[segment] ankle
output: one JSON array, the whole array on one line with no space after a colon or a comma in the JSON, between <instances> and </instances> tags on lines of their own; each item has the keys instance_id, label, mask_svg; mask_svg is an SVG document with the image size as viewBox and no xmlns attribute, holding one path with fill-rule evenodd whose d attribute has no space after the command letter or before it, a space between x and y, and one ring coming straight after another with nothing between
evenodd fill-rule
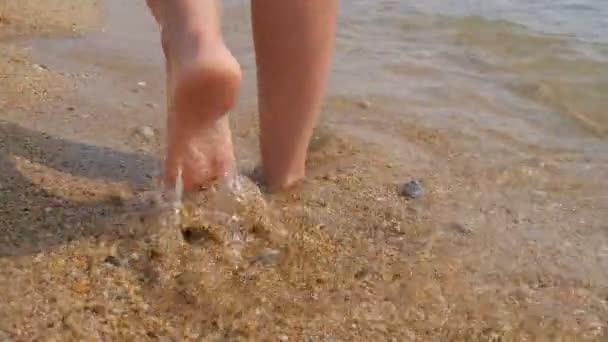
<instances>
[{"instance_id":1,"label":"ankle","mask_svg":"<svg viewBox=\"0 0 608 342\"><path fill-rule=\"evenodd\" d=\"M290 169L266 167L264 166L259 171L257 177L260 182L271 192L274 192L289 189L301 181L305 176L305 167L295 167Z\"/></svg>"},{"instance_id":2,"label":"ankle","mask_svg":"<svg viewBox=\"0 0 608 342\"><path fill-rule=\"evenodd\" d=\"M194 54L202 55L210 51L227 49L224 43L220 32L208 31L203 30L199 27L175 27L167 26L162 28L161 33L161 44L164 52L167 57L183 57Z\"/></svg>"},{"instance_id":3,"label":"ankle","mask_svg":"<svg viewBox=\"0 0 608 342\"><path fill-rule=\"evenodd\" d=\"M146 0L157 17L160 17L159 23L164 30L171 32L178 36L191 32L206 32L217 36L221 36L221 29L219 13L219 9L216 3L212 1L188 0L171 1L161 0Z\"/></svg>"}]
</instances>

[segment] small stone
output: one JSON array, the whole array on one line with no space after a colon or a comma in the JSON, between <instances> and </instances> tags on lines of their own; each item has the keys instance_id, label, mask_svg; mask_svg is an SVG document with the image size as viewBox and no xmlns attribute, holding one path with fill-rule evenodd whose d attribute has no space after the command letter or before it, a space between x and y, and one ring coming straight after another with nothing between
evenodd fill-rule
<instances>
[{"instance_id":1,"label":"small stone","mask_svg":"<svg viewBox=\"0 0 608 342\"><path fill-rule=\"evenodd\" d=\"M109 195L109 201L113 204L119 206L125 205L127 201L127 194L123 191L119 190Z\"/></svg>"},{"instance_id":2,"label":"small stone","mask_svg":"<svg viewBox=\"0 0 608 342\"><path fill-rule=\"evenodd\" d=\"M158 106L154 103L147 103L146 106L150 108L155 108Z\"/></svg>"},{"instance_id":3,"label":"small stone","mask_svg":"<svg viewBox=\"0 0 608 342\"><path fill-rule=\"evenodd\" d=\"M363 109L369 109L371 106L371 102L366 100L362 101L361 100L358 104L359 107Z\"/></svg>"},{"instance_id":4,"label":"small stone","mask_svg":"<svg viewBox=\"0 0 608 342\"><path fill-rule=\"evenodd\" d=\"M280 335L278 338L280 342L285 342L289 341L289 337L286 335Z\"/></svg>"},{"instance_id":5,"label":"small stone","mask_svg":"<svg viewBox=\"0 0 608 342\"><path fill-rule=\"evenodd\" d=\"M355 279L360 280L364 278L368 275L369 272L368 269L364 268L355 273L354 276Z\"/></svg>"},{"instance_id":6,"label":"small stone","mask_svg":"<svg viewBox=\"0 0 608 342\"><path fill-rule=\"evenodd\" d=\"M136 128L136 133L147 140L148 140L152 139L155 135L155 133L154 129L149 126L141 126Z\"/></svg>"},{"instance_id":7,"label":"small stone","mask_svg":"<svg viewBox=\"0 0 608 342\"><path fill-rule=\"evenodd\" d=\"M337 176L333 174L329 173L322 176L322 179L326 181L335 182L337 180Z\"/></svg>"},{"instance_id":8,"label":"small stone","mask_svg":"<svg viewBox=\"0 0 608 342\"><path fill-rule=\"evenodd\" d=\"M120 260L114 256L110 255L111 256L107 256L104 260L104 262L114 266L119 267L121 264Z\"/></svg>"},{"instance_id":9,"label":"small stone","mask_svg":"<svg viewBox=\"0 0 608 342\"><path fill-rule=\"evenodd\" d=\"M48 70L48 67L46 65L42 64L33 64L33 68L38 71Z\"/></svg>"},{"instance_id":10,"label":"small stone","mask_svg":"<svg viewBox=\"0 0 608 342\"><path fill-rule=\"evenodd\" d=\"M416 180L412 180L403 185L403 186L401 190L401 195L411 199L415 199L419 198L423 196L425 192L420 181Z\"/></svg>"},{"instance_id":11,"label":"small stone","mask_svg":"<svg viewBox=\"0 0 608 342\"><path fill-rule=\"evenodd\" d=\"M75 107L71 106L68 106L67 109L69 111L75 111Z\"/></svg>"},{"instance_id":12,"label":"small stone","mask_svg":"<svg viewBox=\"0 0 608 342\"><path fill-rule=\"evenodd\" d=\"M223 237L216 231L211 226L203 225L201 226L189 226L182 230L181 231L181 235L184 241L190 244L194 244L198 245L203 244L207 242L213 242L217 244L223 244Z\"/></svg>"},{"instance_id":13,"label":"small stone","mask_svg":"<svg viewBox=\"0 0 608 342\"><path fill-rule=\"evenodd\" d=\"M144 81L140 81L136 84L141 87L146 87L147 85L148 84Z\"/></svg>"},{"instance_id":14,"label":"small stone","mask_svg":"<svg viewBox=\"0 0 608 342\"><path fill-rule=\"evenodd\" d=\"M148 252L148 258L151 260L157 260L161 259L164 255L164 253L158 248L151 248Z\"/></svg>"},{"instance_id":15,"label":"small stone","mask_svg":"<svg viewBox=\"0 0 608 342\"><path fill-rule=\"evenodd\" d=\"M105 315L106 311L106 307L102 304L98 303L94 303L87 306L87 309L96 314L101 315Z\"/></svg>"}]
</instances>

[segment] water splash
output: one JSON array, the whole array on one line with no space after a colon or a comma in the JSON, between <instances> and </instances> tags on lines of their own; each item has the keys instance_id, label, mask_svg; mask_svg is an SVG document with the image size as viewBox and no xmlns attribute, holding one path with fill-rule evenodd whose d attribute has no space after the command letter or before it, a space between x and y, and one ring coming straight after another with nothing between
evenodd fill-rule
<instances>
[{"instance_id":1,"label":"water splash","mask_svg":"<svg viewBox=\"0 0 608 342\"><path fill-rule=\"evenodd\" d=\"M178 163L174 187L167 184L159 184L161 187L149 195L154 195L155 205L151 208L157 218L161 228L157 243L162 250L166 250L168 256L181 247L184 239L183 232L193 229L201 229L215 237L214 241L226 252L229 259L238 263L243 261L241 254L247 243L254 238L250 231L250 225L256 220L255 216L265 211L266 205L259 188L242 176L237 167L236 162L232 162L227 169L222 182L200 193L185 193L184 184L183 165Z\"/></svg>"},{"instance_id":2,"label":"water splash","mask_svg":"<svg viewBox=\"0 0 608 342\"><path fill-rule=\"evenodd\" d=\"M242 183L236 162L233 158L224 175L223 189L229 192L237 194L242 191Z\"/></svg>"},{"instance_id":3,"label":"water splash","mask_svg":"<svg viewBox=\"0 0 608 342\"><path fill-rule=\"evenodd\" d=\"M183 172L182 167L180 162L177 171L177 175L174 192L173 206L174 216L174 225L177 226L181 225L182 220L181 216L183 205L183 193L184 189L183 182Z\"/></svg>"}]
</instances>

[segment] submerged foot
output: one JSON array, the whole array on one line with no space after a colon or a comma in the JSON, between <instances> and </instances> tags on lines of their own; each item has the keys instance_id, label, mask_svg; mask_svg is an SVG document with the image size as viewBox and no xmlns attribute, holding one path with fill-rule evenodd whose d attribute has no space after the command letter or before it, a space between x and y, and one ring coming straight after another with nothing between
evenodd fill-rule
<instances>
[{"instance_id":1,"label":"submerged foot","mask_svg":"<svg viewBox=\"0 0 608 342\"><path fill-rule=\"evenodd\" d=\"M223 177L235 165L230 131L226 113L234 106L240 85L241 75L240 66L222 42L212 42L201 35L189 33L174 36L179 38L173 39L169 34L163 34L163 46L167 62L168 118L168 141L164 180L169 185L175 184L178 168L182 168L182 175L185 189L189 190Z\"/></svg>"}]
</instances>

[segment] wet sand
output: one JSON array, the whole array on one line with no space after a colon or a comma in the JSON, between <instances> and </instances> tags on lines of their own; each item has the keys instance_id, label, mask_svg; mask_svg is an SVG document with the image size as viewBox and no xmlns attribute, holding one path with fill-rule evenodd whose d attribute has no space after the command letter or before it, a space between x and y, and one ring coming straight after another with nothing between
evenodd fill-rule
<instances>
[{"instance_id":1,"label":"wet sand","mask_svg":"<svg viewBox=\"0 0 608 342\"><path fill-rule=\"evenodd\" d=\"M312 140L308 179L298 188L282 194L262 195L246 180L242 201L232 205L240 221L228 227L209 219L217 206L212 197L200 199L203 215L179 228L161 225L164 212L150 214L132 206L144 190L151 190L163 142L162 66L152 22L143 12L143 4L109 1L108 20L99 30L72 38L37 39L33 34L62 35L73 27L83 29L95 26L98 20L63 1L55 4L76 11L60 24L47 21L48 15L34 2L28 2L28 17L10 7L0 7L1 19L3 32L20 32L17 28L30 27L27 36L0 35L0 75L0 134L0 334L0 340L19 341L147 340L262 341L460 341L605 340L608 315L608 226L608 150L602 131L568 127L567 138L557 139L566 130L562 120L516 116L499 100L454 75L438 76L441 87L429 83L424 93L400 94L400 89L383 92L382 82L420 78L437 71L419 64L393 63L382 67L391 71L385 80L343 82L353 75L346 62L336 66L331 91L323 106L323 118ZM257 162L253 66L250 45L244 38L246 7L227 8L228 40L246 71L243 100L231 115L241 170L250 170ZM234 225L245 238L240 260L222 234ZM339 37L337 60L362 47L348 38L348 21ZM402 184L419 178L426 194L410 200L401 195ZM551 84L537 92L522 90L529 97L552 95ZM504 126L482 123L489 116L502 118ZM463 35L459 37L474 46L479 37ZM378 66L352 63L363 72ZM154 134L137 134L147 125ZM527 124L545 119L541 127Z\"/></svg>"}]
</instances>

